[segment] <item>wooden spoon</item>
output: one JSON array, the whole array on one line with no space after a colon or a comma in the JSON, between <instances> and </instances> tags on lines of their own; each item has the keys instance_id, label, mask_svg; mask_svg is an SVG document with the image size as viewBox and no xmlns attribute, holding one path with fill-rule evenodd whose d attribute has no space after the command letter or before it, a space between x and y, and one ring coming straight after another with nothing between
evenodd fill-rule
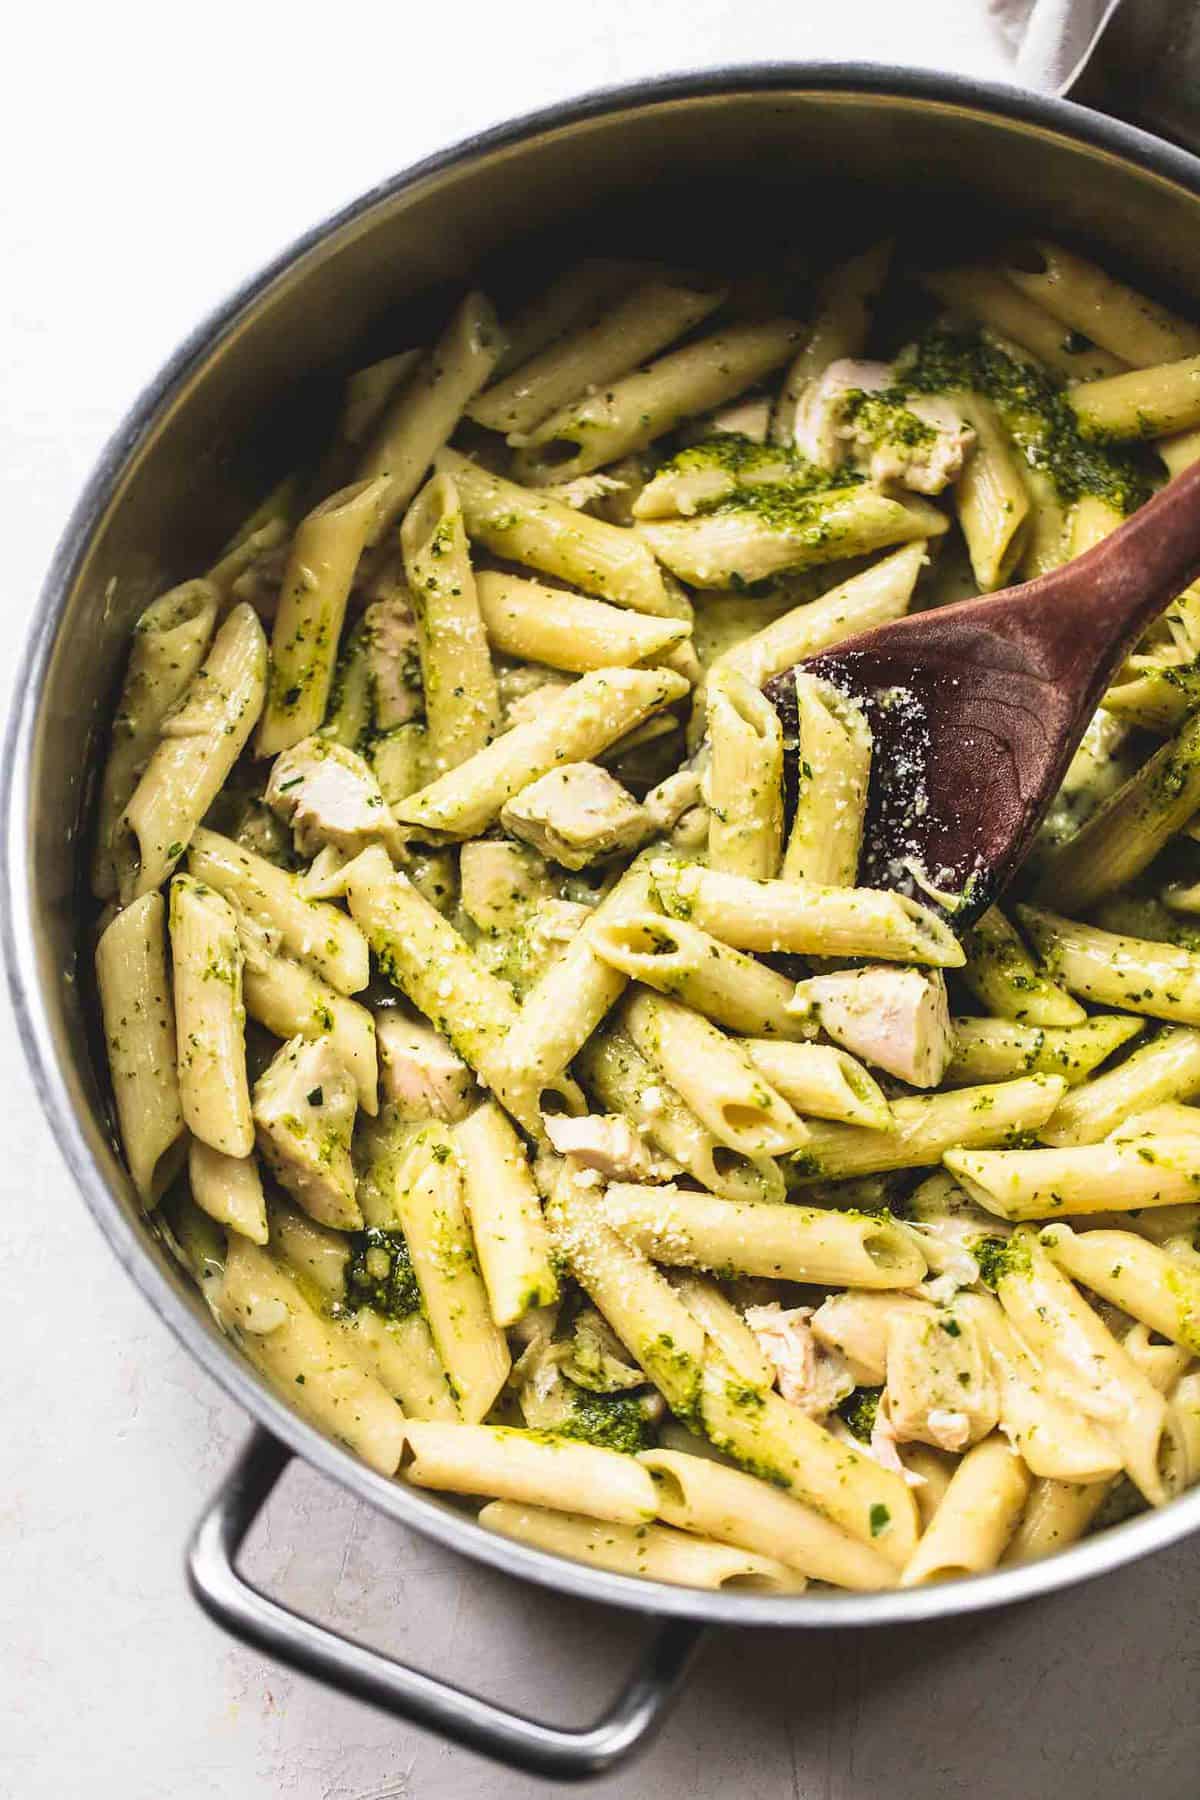
<instances>
[{"instance_id":1,"label":"wooden spoon","mask_svg":"<svg viewBox=\"0 0 1200 1800\"><path fill-rule=\"evenodd\" d=\"M913 615L849 640L773 678L764 689L780 714L787 744L796 745L795 668L820 676L861 704L873 734L874 752L859 881L935 904L931 889L944 896L941 909L957 928L968 925L995 900L1017 872L1106 686L1140 635L1200 571L1200 463L1171 481L1121 527L1084 555L1049 574L1000 593Z\"/></svg>"}]
</instances>

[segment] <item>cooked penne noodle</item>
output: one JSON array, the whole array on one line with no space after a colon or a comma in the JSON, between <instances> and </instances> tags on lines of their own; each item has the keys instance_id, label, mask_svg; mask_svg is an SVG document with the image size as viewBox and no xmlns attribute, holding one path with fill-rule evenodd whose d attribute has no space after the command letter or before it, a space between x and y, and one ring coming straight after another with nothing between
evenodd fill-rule
<instances>
[{"instance_id":1,"label":"cooked penne noodle","mask_svg":"<svg viewBox=\"0 0 1200 1800\"><path fill-rule=\"evenodd\" d=\"M978 1293L956 1295L953 1313L972 1322L984 1342L997 1383L1000 1408L1000 1429L1034 1476L1069 1482L1106 1481L1121 1471L1121 1459L1107 1435L1072 1409L1054 1390L1044 1367L1022 1343L997 1302L988 1294Z\"/></svg>"},{"instance_id":2,"label":"cooked penne noodle","mask_svg":"<svg viewBox=\"0 0 1200 1800\"><path fill-rule=\"evenodd\" d=\"M1129 1230L1075 1230L1056 1224L1043 1228L1039 1240L1053 1262L1074 1280L1192 1354L1200 1354L1200 1272Z\"/></svg>"},{"instance_id":3,"label":"cooked penne noodle","mask_svg":"<svg viewBox=\"0 0 1200 1800\"><path fill-rule=\"evenodd\" d=\"M535 486L571 480L644 448L677 427L685 417L714 408L741 393L788 360L794 350L801 327L788 317L730 326L717 335L704 338L555 411L521 439L529 447L517 456L517 474Z\"/></svg>"},{"instance_id":4,"label":"cooked penne noodle","mask_svg":"<svg viewBox=\"0 0 1200 1800\"><path fill-rule=\"evenodd\" d=\"M693 1318L740 1377L752 1385L768 1390L774 1383L775 1374L741 1312L725 1296L715 1281L686 1268L672 1268L666 1273L669 1284Z\"/></svg>"},{"instance_id":5,"label":"cooked penne noodle","mask_svg":"<svg viewBox=\"0 0 1200 1800\"><path fill-rule=\"evenodd\" d=\"M749 1157L776 1156L806 1143L808 1130L787 1102L763 1078L735 1038L728 1037L702 1015L669 998L644 989L635 990L623 1007L618 1022L641 1052L722 1144Z\"/></svg>"},{"instance_id":6,"label":"cooked penne noodle","mask_svg":"<svg viewBox=\"0 0 1200 1800\"><path fill-rule=\"evenodd\" d=\"M532 297L513 318L504 322L505 345L492 370L497 380L528 361L546 347L594 317L633 284L650 278L656 271L648 265L608 258L588 258L571 265Z\"/></svg>"},{"instance_id":7,"label":"cooked penne noodle","mask_svg":"<svg viewBox=\"0 0 1200 1800\"><path fill-rule=\"evenodd\" d=\"M323 721L332 686L338 649L351 584L384 487L381 481L365 481L343 489L324 500L299 524L291 543L271 639L271 676L255 742L258 756L273 756L310 736Z\"/></svg>"},{"instance_id":8,"label":"cooked penne noodle","mask_svg":"<svg viewBox=\"0 0 1200 1800\"><path fill-rule=\"evenodd\" d=\"M538 1107L541 1095L560 1081L571 1062L622 995L628 976L600 955L595 945L602 932L646 911L650 905L649 878L641 861L633 863L523 1000L506 1045L506 1096L528 1095L524 1105Z\"/></svg>"},{"instance_id":9,"label":"cooked penne noodle","mask_svg":"<svg viewBox=\"0 0 1200 1800\"><path fill-rule=\"evenodd\" d=\"M426 716L425 752L431 774L437 776L460 765L480 750L498 733L500 711L496 680L478 602L460 506L451 476L440 474L433 477L410 504L401 527L401 543L416 622Z\"/></svg>"},{"instance_id":10,"label":"cooked penne noodle","mask_svg":"<svg viewBox=\"0 0 1200 1800\"><path fill-rule=\"evenodd\" d=\"M509 435L509 443L524 443L526 434L561 408L626 376L690 329L720 305L727 291L723 287L651 279L624 295L595 321L560 337L520 366L518 372L493 383L467 407L468 416L488 429Z\"/></svg>"},{"instance_id":11,"label":"cooked penne noodle","mask_svg":"<svg viewBox=\"0 0 1200 1800\"><path fill-rule=\"evenodd\" d=\"M1035 901L1050 902L1067 916L1086 911L1142 873L1168 842L1200 809L1200 716L1185 721L1177 735L1163 745L1086 820L1079 832L1049 856L1035 890Z\"/></svg>"},{"instance_id":12,"label":"cooked penne noodle","mask_svg":"<svg viewBox=\"0 0 1200 1800\"><path fill-rule=\"evenodd\" d=\"M941 1501L914 1552L901 1573L900 1586L905 1587L979 1574L996 1566L1016 1528L1029 1493L1031 1477L1023 1460L1000 1434L994 1434L968 1451L952 1475Z\"/></svg>"},{"instance_id":13,"label":"cooked penne noodle","mask_svg":"<svg viewBox=\"0 0 1200 1800\"><path fill-rule=\"evenodd\" d=\"M938 1164L948 1152L967 1146L980 1148L1006 1142L1021 1134L1038 1129L1053 1112L1067 1088L1061 1077L1036 1075L997 1084L904 1098L891 1102L891 1121L886 1130L810 1120L808 1141L793 1157L791 1166L800 1181L843 1179L892 1170Z\"/></svg>"},{"instance_id":14,"label":"cooked penne noodle","mask_svg":"<svg viewBox=\"0 0 1200 1800\"><path fill-rule=\"evenodd\" d=\"M884 1093L865 1067L845 1051L822 1044L777 1042L768 1040L748 1040L744 1046L753 1064L765 1078L803 1117L812 1116L885 1131L891 1125L892 1115Z\"/></svg>"},{"instance_id":15,"label":"cooked penne noodle","mask_svg":"<svg viewBox=\"0 0 1200 1800\"><path fill-rule=\"evenodd\" d=\"M296 1282L268 1253L235 1234L230 1238L221 1280L207 1284L204 1292L218 1320L252 1362L303 1416L353 1449L371 1467L390 1477L399 1467L407 1423L400 1408L378 1379L366 1372L348 1352L335 1329L308 1304Z\"/></svg>"},{"instance_id":16,"label":"cooked penne noodle","mask_svg":"<svg viewBox=\"0 0 1200 1800\"><path fill-rule=\"evenodd\" d=\"M407 1423L403 1475L415 1485L530 1504L542 1504L558 1510L630 1525L646 1524L656 1517L654 1486L649 1474L634 1458L612 1450L539 1432L504 1427L424 1421Z\"/></svg>"},{"instance_id":17,"label":"cooked penne noodle","mask_svg":"<svg viewBox=\"0 0 1200 1800\"><path fill-rule=\"evenodd\" d=\"M1187 357L1129 371L1071 388L1067 397L1082 436L1103 442L1115 439L1151 439L1191 430L1200 424L1200 355L1192 354Z\"/></svg>"},{"instance_id":18,"label":"cooked penne noodle","mask_svg":"<svg viewBox=\"0 0 1200 1800\"><path fill-rule=\"evenodd\" d=\"M468 294L455 312L435 348L420 361L387 406L357 469L359 481L379 481L368 542L377 543L414 496L431 464L447 442L470 399L485 386L505 341L492 307L480 292Z\"/></svg>"},{"instance_id":19,"label":"cooked penne noodle","mask_svg":"<svg viewBox=\"0 0 1200 1800\"><path fill-rule=\"evenodd\" d=\"M794 1039L812 1037L816 1027L794 1004L795 984L760 962L727 946L698 927L647 909L620 918L595 916L588 941L595 954L625 976L683 1001L686 1005L734 1032Z\"/></svg>"},{"instance_id":20,"label":"cooked penne noodle","mask_svg":"<svg viewBox=\"0 0 1200 1800\"><path fill-rule=\"evenodd\" d=\"M943 1077L943 1084L954 1087L999 1081L1025 1074L1040 1073L1061 1075L1072 1089L1085 1081L1094 1069L1144 1028L1139 1020L1115 1015L1094 1017L1077 1026L1043 1027L1019 1024L1011 1020L979 1017L958 1017L953 1020L954 1048L952 1059ZM1066 1099L1042 1134L1049 1142L1071 1106Z\"/></svg>"},{"instance_id":21,"label":"cooked penne noodle","mask_svg":"<svg viewBox=\"0 0 1200 1800\"><path fill-rule=\"evenodd\" d=\"M466 1204L478 1262L487 1292L491 1316L500 1327L513 1326L533 1308L552 1304L558 1297L558 1283L552 1260L550 1240L537 1189L519 1138L498 1105L488 1101L455 1126L454 1135L464 1175Z\"/></svg>"},{"instance_id":22,"label":"cooked penne noodle","mask_svg":"<svg viewBox=\"0 0 1200 1800\"><path fill-rule=\"evenodd\" d=\"M503 1095L508 1105L506 1039L519 1014L510 988L483 966L466 942L404 875L393 870L383 850L376 848L362 853L347 870L347 888L351 915L364 931L384 974L451 1044L458 1055L475 1070L483 1085ZM516 1116L530 1129L537 1128L536 1106L522 1105Z\"/></svg>"},{"instance_id":23,"label":"cooked penne noodle","mask_svg":"<svg viewBox=\"0 0 1200 1800\"><path fill-rule=\"evenodd\" d=\"M710 1191L730 1200L784 1200L785 1186L782 1171L774 1158L748 1157L723 1145L643 1056L626 1033L609 1028L589 1042L576 1063L581 1077L599 1102L609 1110L629 1120L640 1134Z\"/></svg>"},{"instance_id":24,"label":"cooked penne noodle","mask_svg":"<svg viewBox=\"0 0 1200 1800\"><path fill-rule=\"evenodd\" d=\"M1193 1200L1200 1189L1200 1138L1157 1135L1059 1148L1000 1151L951 1150L943 1157L946 1166L974 1200L989 1210L1014 1221L1181 1204Z\"/></svg>"},{"instance_id":25,"label":"cooked penne noodle","mask_svg":"<svg viewBox=\"0 0 1200 1800\"><path fill-rule=\"evenodd\" d=\"M1047 239L1024 239L1003 258L1006 279L1063 323L1135 369L1200 352L1200 330L1153 300L1122 283L1082 257Z\"/></svg>"},{"instance_id":26,"label":"cooked penne noodle","mask_svg":"<svg viewBox=\"0 0 1200 1800\"><path fill-rule=\"evenodd\" d=\"M1019 1253L1008 1255L997 1283L997 1297L1016 1333L1052 1374L1054 1390L1110 1436L1128 1474L1151 1504L1161 1504L1164 1495L1159 1465L1166 1410L1162 1396L1064 1274L1058 1270L1032 1232L1021 1231L1013 1241Z\"/></svg>"},{"instance_id":27,"label":"cooked penne noodle","mask_svg":"<svg viewBox=\"0 0 1200 1800\"><path fill-rule=\"evenodd\" d=\"M993 1014L1030 1026L1062 1028L1081 1025L1087 1016L1082 1006L1039 969L1008 919L993 905L964 934L966 961L960 976L973 993Z\"/></svg>"},{"instance_id":28,"label":"cooked penne noodle","mask_svg":"<svg viewBox=\"0 0 1200 1800\"><path fill-rule=\"evenodd\" d=\"M395 1206L409 1249L426 1319L461 1416L468 1425L478 1424L492 1408L507 1378L511 1361L506 1339L492 1317L478 1263L464 1199L463 1175L449 1128L432 1122L417 1131L393 1190Z\"/></svg>"},{"instance_id":29,"label":"cooked penne noodle","mask_svg":"<svg viewBox=\"0 0 1200 1800\"><path fill-rule=\"evenodd\" d=\"M1026 529L1031 510L1029 492L1019 459L993 405L981 394L956 394L954 402L975 433L976 442L954 490L956 510L979 592L989 593L1006 585L1026 549Z\"/></svg>"},{"instance_id":30,"label":"cooked penne noodle","mask_svg":"<svg viewBox=\"0 0 1200 1800\"><path fill-rule=\"evenodd\" d=\"M893 1222L847 1212L832 1212L800 1206L732 1202L676 1187L613 1182L604 1199L604 1216L625 1240L654 1260L674 1265L808 1283L867 1288L910 1288L922 1279L926 1266L913 1236Z\"/></svg>"},{"instance_id":31,"label":"cooked penne noodle","mask_svg":"<svg viewBox=\"0 0 1200 1800\"><path fill-rule=\"evenodd\" d=\"M184 1120L193 1135L228 1157L249 1158L255 1143L245 1054L242 955L234 909L217 893L186 875L175 875L170 887L169 920L179 1068L179 1094Z\"/></svg>"},{"instance_id":32,"label":"cooked penne noodle","mask_svg":"<svg viewBox=\"0 0 1200 1800\"><path fill-rule=\"evenodd\" d=\"M774 1557L742 1550L658 1525L627 1525L590 1518L582 1513L558 1512L535 1506L521 1506L509 1501L493 1501L480 1511L478 1523L509 1537L594 1566L674 1584L709 1589L733 1587L768 1592L796 1592L804 1590L805 1581Z\"/></svg>"},{"instance_id":33,"label":"cooked penne noodle","mask_svg":"<svg viewBox=\"0 0 1200 1800\"><path fill-rule=\"evenodd\" d=\"M737 671L714 670L707 683L706 700L710 750L705 782L709 810L708 861L712 868L758 879L772 878L779 872L783 826L783 737L778 713L761 691Z\"/></svg>"},{"instance_id":34,"label":"cooked penne noodle","mask_svg":"<svg viewBox=\"0 0 1200 1800\"><path fill-rule=\"evenodd\" d=\"M688 617L687 605L671 598L650 549L633 531L598 520L546 495L536 493L493 474L456 452L444 450L435 461L438 469L453 476L468 537L481 542L496 555L567 582L614 605L664 618Z\"/></svg>"},{"instance_id":35,"label":"cooked penne noodle","mask_svg":"<svg viewBox=\"0 0 1200 1800\"><path fill-rule=\"evenodd\" d=\"M760 1555L768 1555L814 1579L849 1589L870 1590L895 1585L895 1568L885 1556L808 1506L766 1482L703 1457L658 1449L643 1453L639 1459L650 1472L655 1485L658 1516L672 1526Z\"/></svg>"},{"instance_id":36,"label":"cooked penne noodle","mask_svg":"<svg viewBox=\"0 0 1200 1800\"><path fill-rule=\"evenodd\" d=\"M783 879L852 888L856 883L870 776L872 745L871 734L861 709L827 683L798 671L795 678L799 737L798 761L799 777L796 808L782 868ZM734 872L762 875L775 872L746 869ZM715 673L709 685L710 694L717 677Z\"/></svg>"},{"instance_id":37,"label":"cooked penne noodle","mask_svg":"<svg viewBox=\"0 0 1200 1800\"><path fill-rule=\"evenodd\" d=\"M493 650L574 673L659 662L687 639L690 629L686 620L653 617L510 574L481 570L476 579L479 608Z\"/></svg>"},{"instance_id":38,"label":"cooked penne noodle","mask_svg":"<svg viewBox=\"0 0 1200 1800\"><path fill-rule=\"evenodd\" d=\"M690 920L732 947L759 953L788 953L828 956L862 956L959 968L964 955L949 929L931 911L904 896L865 888L843 889L815 883L759 880L656 858L648 865L653 886L667 914Z\"/></svg>"},{"instance_id":39,"label":"cooked penne noodle","mask_svg":"<svg viewBox=\"0 0 1200 1800\"><path fill-rule=\"evenodd\" d=\"M699 1414L708 1439L755 1475L788 1492L861 1543L871 1547L897 1569L903 1568L915 1545L917 1532L916 1507L903 1477L852 1448L773 1392L748 1387L716 1352L710 1349L704 1364Z\"/></svg>"},{"instance_id":40,"label":"cooked penne noodle","mask_svg":"<svg viewBox=\"0 0 1200 1800\"><path fill-rule=\"evenodd\" d=\"M196 1203L208 1216L256 1244L266 1245L269 1234L266 1207L261 1177L254 1156L237 1157L228 1155L193 1136L189 1142L188 1177L191 1194Z\"/></svg>"},{"instance_id":41,"label":"cooked penne noodle","mask_svg":"<svg viewBox=\"0 0 1200 1800\"><path fill-rule=\"evenodd\" d=\"M1173 945L1103 930L1028 906L1021 906L1018 914L1047 968L1070 991L1100 1004L1185 1024L1200 1025L1200 955Z\"/></svg>"},{"instance_id":42,"label":"cooked penne noodle","mask_svg":"<svg viewBox=\"0 0 1200 1800\"><path fill-rule=\"evenodd\" d=\"M1069 382L1097 379L1121 371L1124 362L1086 337L1076 345L1079 333L1064 329L1063 321L1016 286L1008 271L985 265L967 265L921 273L921 285L961 316L976 319L1036 356L1041 364Z\"/></svg>"},{"instance_id":43,"label":"cooked penne noodle","mask_svg":"<svg viewBox=\"0 0 1200 1800\"><path fill-rule=\"evenodd\" d=\"M1200 1031L1179 1027L1165 1029L1138 1047L1118 1066L1081 1086L1064 1100L1039 1134L1044 1143L1059 1147L1096 1143L1118 1129L1129 1116L1200 1092Z\"/></svg>"},{"instance_id":44,"label":"cooked penne noodle","mask_svg":"<svg viewBox=\"0 0 1200 1800\"><path fill-rule=\"evenodd\" d=\"M215 890L264 932L277 935L279 947L305 964L342 994L351 995L366 986L369 978L369 949L362 933L338 906L306 897L297 878L259 854L202 826L193 835L188 854L189 873L198 881Z\"/></svg>"},{"instance_id":45,"label":"cooked penne noodle","mask_svg":"<svg viewBox=\"0 0 1200 1800\"><path fill-rule=\"evenodd\" d=\"M115 861L121 818L156 745L165 718L184 693L202 663L212 637L221 598L211 581L191 581L170 590L151 603L140 615L134 627L129 658L112 726L111 740L97 804L96 840L92 868L92 891L101 901L115 898L128 871L118 870Z\"/></svg>"},{"instance_id":46,"label":"cooked penne noodle","mask_svg":"<svg viewBox=\"0 0 1200 1800\"><path fill-rule=\"evenodd\" d=\"M365 1306L343 1314L334 1319L335 1330L349 1352L399 1403L408 1419L458 1422L458 1409L435 1348L428 1324L418 1312L401 1319L388 1318Z\"/></svg>"},{"instance_id":47,"label":"cooked penne noodle","mask_svg":"<svg viewBox=\"0 0 1200 1800\"><path fill-rule=\"evenodd\" d=\"M177 1067L175 1021L166 960L166 907L161 895L152 891L129 905L108 924L97 943L95 965L104 1036L122 1145L137 1194L146 1208L154 1206L174 1174L174 1156L185 1135Z\"/></svg>"},{"instance_id":48,"label":"cooked penne noodle","mask_svg":"<svg viewBox=\"0 0 1200 1800\"><path fill-rule=\"evenodd\" d=\"M122 873L122 903L155 890L169 877L249 739L264 702L268 651L260 623L250 606L241 603L233 609L219 629L206 658L186 688L178 708L163 722L158 743L127 805L113 855Z\"/></svg>"},{"instance_id":49,"label":"cooked penne noodle","mask_svg":"<svg viewBox=\"0 0 1200 1800\"><path fill-rule=\"evenodd\" d=\"M783 573L799 571L940 535L949 527L946 516L930 503L912 497L904 502L857 484L773 506L769 489L746 490L754 506L738 505L687 520L640 521L636 531L663 564L682 581L706 590L749 585Z\"/></svg>"},{"instance_id":50,"label":"cooked penne noodle","mask_svg":"<svg viewBox=\"0 0 1200 1800\"><path fill-rule=\"evenodd\" d=\"M593 1171L579 1169L568 1157L555 1177L547 1216L558 1247L570 1271L633 1357L660 1389L672 1409L688 1418L695 1415L705 1354L705 1333L662 1275L612 1228L605 1215L601 1188Z\"/></svg>"},{"instance_id":51,"label":"cooked penne noodle","mask_svg":"<svg viewBox=\"0 0 1200 1800\"><path fill-rule=\"evenodd\" d=\"M607 669L583 675L543 708L538 717L517 725L459 765L440 776L396 807L396 818L421 833L431 831L446 839L476 836L497 819L504 804L528 785L566 762L588 762L645 720L688 694L688 681L668 669Z\"/></svg>"},{"instance_id":52,"label":"cooked penne noodle","mask_svg":"<svg viewBox=\"0 0 1200 1800\"><path fill-rule=\"evenodd\" d=\"M796 607L723 652L712 665L711 674L723 669L735 670L758 688L787 668L847 638L890 622L906 613L928 549L924 539L891 553L864 571L833 588L821 598Z\"/></svg>"}]
</instances>

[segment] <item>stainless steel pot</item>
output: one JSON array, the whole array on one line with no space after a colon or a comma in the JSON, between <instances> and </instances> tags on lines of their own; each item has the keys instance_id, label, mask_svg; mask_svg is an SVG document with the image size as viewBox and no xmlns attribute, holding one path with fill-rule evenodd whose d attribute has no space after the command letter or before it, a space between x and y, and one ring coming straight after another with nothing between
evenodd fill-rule
<instances>
[{"instance_id":1,"label":"stainless steel pot","mask_svg":"<svg viewBox=\"0 0 1200 1800\"><path fill-rule=\"evenodd\" d=\"M19 680L2 773L4 936L12 995L42 1101L81 1192L124 1266L177 1336L258 1423L247 1449L197 1530L188 1556L191 1585L208 1613L251 1645L351 1693L527 1770L572 1779L606 1770L644 1741L663 1711L705 1624L769 1625L802 1629L889 1624L973 1611L1064 1587L1133 1560L1200 1527L1200 1490L1041 1563L913 1592L787 1596L697 1592L600 1572L488 1534L449 1502L377 1476L291 1413L231 1348L142 1216L114 1148L80 955L90 786L131 621L157 590L201 567L270 481L298 458L308 432L323 425L338 373L419 331L424 305L483 265L502 287L531 279L547 249L557 258L572 235L596 247L670 241L682 254L763 257L766 246L864 233L873 214L952 234L1004 216L1091 242L1109 264L1200 306L1200 159L1075 105L958 80L858 66L765 66L673 79L589 97L473 139L385 184L303 239L196 331L136 404L104 454L68 526L41 596ZM510 1713L339 1637L252 1588L235 1568L240 1541L292 1454L402 1523L465 1554L548 1586L659 1617L658 1639L609 1711L586 1731L561 1730Z\"/></svg>"}]
</instances>

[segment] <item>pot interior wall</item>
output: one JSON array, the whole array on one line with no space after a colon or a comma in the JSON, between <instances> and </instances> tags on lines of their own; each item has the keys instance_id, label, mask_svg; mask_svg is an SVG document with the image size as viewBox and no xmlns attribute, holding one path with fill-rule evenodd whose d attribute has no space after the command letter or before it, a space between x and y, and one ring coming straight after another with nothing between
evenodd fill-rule
<instances>
[{"instance_id":1,"label":"pot interior wall","mask_svg":"<svg viewBox=\"0 0 1200 1800\"><path fill-rule=\"evenodd\" d=\"M29 765L31 830L25 853L39 964L36 972L64 1085L106 1182L129 1218L138 1210L110 1140L83 982L70 979L85 946L79 920L91 917L81 874L87 847L87 778L103 750L104 729L131 621L156 591L202 567L273 479L303 458L328 426L341 375L364 359L424 338L442 312L447 292L480 269L502 300L536 284L540 272L573 252L596 254L640 250L694 264L752 268L798 248L819 264L837 243L865 241L873 228L912 229L956 256L990 240L1014 218L1081 239L1162 292L1200 296L1198 201L1181 187L1044 129L953 104L863 92L782 91L694 95L575 121L428 174L377 201L267 284L214 342L205 344L135 438L63 601ZM155 1241L151 1252L182 1285L166 1251ZM200 1300L188 1288L189 1303L211 1331Z\"/></svg>"}]
</instances>

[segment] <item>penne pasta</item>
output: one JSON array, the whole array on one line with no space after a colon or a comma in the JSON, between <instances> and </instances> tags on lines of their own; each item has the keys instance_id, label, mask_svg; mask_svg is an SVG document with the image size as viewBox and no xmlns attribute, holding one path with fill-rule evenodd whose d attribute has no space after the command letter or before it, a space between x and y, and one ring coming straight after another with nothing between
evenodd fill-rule
<instances>
[{"instance_id":1,"label":"penne pasta","mask_svg":"<svg viewBox=\"0 0 1200 1800\"><path fill-rule=\"evenodd\" d=\"M137 1194L146 1208L154 1206L173 1176L175 1154L185 1135L177 1066L175 1023L166 960L166 907L160 894L152 892L131 903L108 924L97 944L95 963L103 1029L122 1146Z\"/></svg>"},{"instance_id":2,"label":"penne pasta","mask_svg":"<svg viewBox=\"0 0 1200 1800\"><path fill-rule=\"evenodd\" d=\"M771 1592L803 1591L804 1581L779 1560L655 1525L629 1525L597 1520L582 1513L561 1512L496 1500L481 1510L479 1523L506 1536L599 1567L670 1583L707 1589L740 1588Z\"/></svg>"},{"instance_id":3,"label":"penne pasta","mask_svg":"<svg viewBox=\"0 0 1200 1800\"><path fill-rule=\"evenodd\" d=\"M783 734L778 715L768 699L740 673L727 669L713 671L705 690L710 751L704 789L709 809L708 866L760 880L779 873L783 826Z\"/></svg>"},{"instance_id":4,"label":"penne pasta","mask_svg":"<svg viewBox=\"0 0 1200 1800\"><path fill-rule=\"evenodd\" d=\"M648 908L619 917L596 915L588 938L595 955L624 976L679 1000L732 1032L796 1039L812 1036L816 1027L794 1004L795 983L682 919L670 919Z\"/></svg>"},{"instance_id":5,"label":"penne pasta","mask_svg":"<svg viewBox=\"0 0 1200 1800\"><path fill-rule=\"evenodd\" d=\"M1028 906L1021 906L1018 914L1047 968L1072 992L1097 1003L1184 1024L1200 1025L1200 955L1176 946L1098 929Z\"/></svg>"},{"instance_id":6,"label":"penne pasta","mask_svg":"<svg viewBox=\"0 0 1200 1800\"><path fill-rule=\"evenodd\" d=\"M1029 1493L1030 1479L1025 1463L1001 1435L995 1434L967 1452L954 1472L940 1502L899 1580L902 1588L978 1574L996 1566L1017 1525Z\"/></svg>"},{"instance_id":7,"label":"penne pasta","mask_svg":"<svg viewBox=\"0 0 1200 1800\"><path fill-rule=\"evenodd\" d=\"M513 575L482 570L476 580L479 609L493 650L574 673L661 662L688 638L688 621L643 614Z\"/></svg>"},{"instance_id":8,"label":"penne pasta","mask_svg":"<svg viewBox=\"0 0 1200 1800\"><path fill-rule=\"evenodd\" d=\"M455 1127L454 1138L463 1171L466 1203L475 1248L493 1320L502 1328L514 1325L532 1309L553 1304L560 1289L553 1264L549 1234L543 1218L539 1196L520 1141L501 1109L493 1102L485 1102Z\"/></svg>"},{"instance_id":9,"label":"penne pasta","mask_svg":"<svg viewBox=\"0 0 1200 1800\"><path fill-rule=\"evenodd\" d=\"M175 875L170 888L169 918L178 1057L180 1102L184 1121L193 1135L227 1157L249 1158L255 1144L245 1052L242 956L235 912L220 895L187 875Z\"/></svg>"},{"instance_id":10,"label":"penne pasta","mask_svg":"<svg viewBox=\"0 0 1200 1800\"><path fill-rule=\"evenodd\" d=\"M1119 1066L1084 1084L1064 1099L1039 1134L1045 1143L1058 1147L1092 1144L1118 1130L1129 1116L1200 1092L1200 1031L1176 1027L1165 1029L1135 1049Z\"/></svg>"},{"instance_id":11,"label":"penne pasta","mask_svg":"<svg viewBox=\"0 0 1200 1800\"><path fill-rule=\"evenodd\" d=\"M557 1510L630 1525L646 1524L655 1518L654 1488L649 1475L634 1458L615 1451L523 1430L491 1426L424 1421L407 1423L403 1475L415 1485L553 1507Z\"/></svg>"},{"instance_id":12,"label":"penne pasta","mask_svg":"<svg viewBox=\"0 0 1200 1800\"><path fill-rule=\"evenodd\" d=\"M891 1123L885 1130L813 1120L808 1123L808 1142L794 1155L792 1168L801 1182L850 1178L902 1168L931 1166L965 1146L978 1148L1003 1143L1039 1127L1050 1117L1067 1088L1061 1077L1036 1075L992 1085L899 1099L891 1103Z\"/></svg>"}]
</instances>

